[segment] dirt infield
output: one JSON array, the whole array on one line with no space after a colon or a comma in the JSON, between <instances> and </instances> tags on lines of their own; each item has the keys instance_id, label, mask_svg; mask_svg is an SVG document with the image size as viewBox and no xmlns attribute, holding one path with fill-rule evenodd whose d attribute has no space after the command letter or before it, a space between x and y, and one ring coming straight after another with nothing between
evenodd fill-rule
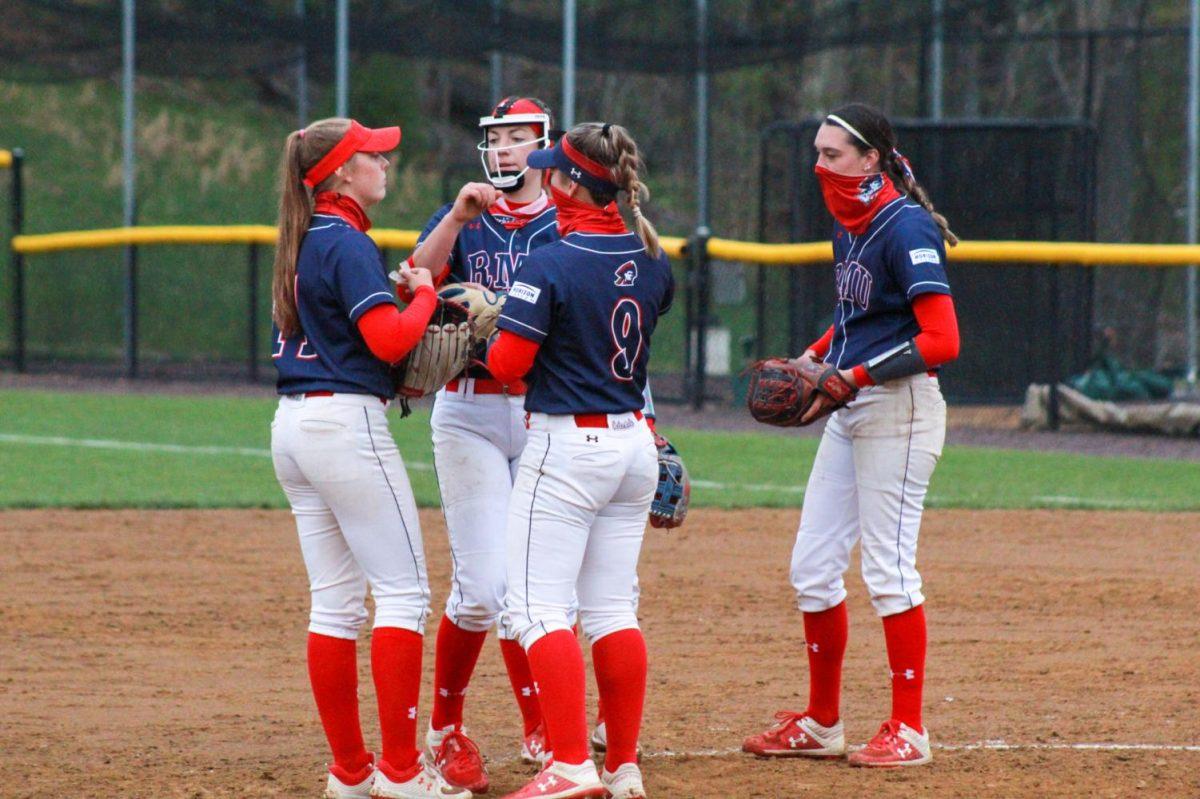
<instances>
[{"instance_id":1,"label":"dirt infield","mask_svg":"<svg viewBox=\"0 0 1200 799\"><path fill-rule=\"evenodd\" d=\"M1200 624L1195 611L1200 562L1200 514L939 511L929 513L921 538L931 628L926 721L939 748L931 767L891 773L853 771L843 763L765 762L732 751L779 708L803 709L807 669L786 575L796 511L697 511L676 534L651 531L642 560L642 618L652 656L643 763L652 797L837 797L1200 796ZM25 511L0 513L0 797L318 797L326 752L305 678L306 583L290 516L285 512L207 511L117 512ZM487 645L467 706L468 724L492 762L494 796L519 786L530 773L515 760L520 726L497 647ZM887 669L880 626L853 577L844 716L851 741L864 741L887 712ZM448 558L440 513L422 512L435 595L433 631L448 582ZM361 646L363 713L369 740L377 745L372 688ZM429 708L428 680L421 704L423 725ZM1080 748L1085 744L1117 744L1128 748Z\"/></svg>"}]
</instances>

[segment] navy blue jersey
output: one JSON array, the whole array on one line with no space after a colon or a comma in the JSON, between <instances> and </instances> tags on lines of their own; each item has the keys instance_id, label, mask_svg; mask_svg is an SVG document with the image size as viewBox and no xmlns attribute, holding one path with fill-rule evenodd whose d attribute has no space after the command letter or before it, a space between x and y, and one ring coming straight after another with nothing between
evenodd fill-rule
<instances>
[{"instance_id":1,"label":"navy blue jersey","mask_svg":"<svg viewBox=\"0 0 1200 799\"><path fill-rule=\"evenodd\" d=\"M575 232L530 254L510 290L497 327L541 344L527 383L525 410L552 414L619 413L643 409L652 334L660 316L669 310L675 288L667 257L651 258L635 234L588 234Z\"/></svg>"},{"instance_id":2,"label":"navy blue jersey","mask_svg":"<svg viewBox=\"0 0 1200 799\"><path fill-rule=\"evenodd\" d=\"M939 228L925 209L902 195L881 209L863 234L855 236L835 221L833 242L837 304L834 316L834 334L826 360L841 368L851 368L915 337L920 331L910 303L916 296L926 293L951 294L945 270L946 253Z\"/></svg>"},{"instance_id":3,"label":"navy blue jersey","mask_svg":"<svg viewBox=\"0 0 1200 799\"><path fill-rule=\"evenodd\" d=\"M522 228L510 230L504 227L504 218L486 212L462 227L450 255L450 282L475 282L495 291L504 292L511 287L514 277L533 248L560 240L556 222L556 208L551 204L541 213L531 219ZM452 208L452 204L446 204L433 215L419 237L418 244L423 241Z\"/></svg>"},{"instance_id":4,"label":"navy blue jersey","mask_svg":"<svg viewBox=\"0 0 1200 799\"><path fill-rule=\"evenodd\" d=\"M296 275L296 296L301 331L286 339L273 327L274 349L272 355L278 372L277 389L280 395L324 390L342 393L370 394L390 398L394 393L389 366L371 353L357 328L357 322L365 312L379 304L395 302L392 284L387 277L381 252L372 239L337 216L316 214L300 247Z\"/></svg>"}]
</instances>

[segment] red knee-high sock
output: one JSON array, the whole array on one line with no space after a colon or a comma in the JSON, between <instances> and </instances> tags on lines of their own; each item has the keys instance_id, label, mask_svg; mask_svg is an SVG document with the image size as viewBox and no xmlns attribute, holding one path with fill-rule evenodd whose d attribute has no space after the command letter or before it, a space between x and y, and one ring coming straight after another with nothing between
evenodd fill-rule
<instances>
[{"instance_id":1,"label":"red knee-high sock","mask_svg":"<svg viewBox=\"0 0 1200 799\"><path fill-rule=\"evenodd\" d=\"M585 673L581 647L578 640L569 630L559 630L543 636L528 651L529 664L538 688L548 739L553 742L554 760L573 765L579 764L587 760L587 725L585 695Z\"/></svg>"},{"instance_id":2,"label":"red knee-high sock","mask_svg":"<svg viewBox=\"0 0 1200 799\"><path fill-rule=\"evenodd\" d=\"M433 707L430 724L433 728L439 730L451 725L461 729L463 721L463 705L466 691L488 631L476 632L465 630L458 626L447 616L443 616L439 628L436 645Z\"/></svg>"},{"instance_id":3,"label":"red knee-high sock","mask_svg":"<svg viewBox=\"0 0 1200 799\"><path fill-rule=\"evenodd\" d=\"M356 641L332 637L309 632L307 642L307 658L309 677L321 722L333 755L335 767L343 774L352 774L364 768L371 760L365 749L360 722L357 689L357 673Z\"/></svg>"},{"instance_id":4,"label":"red knee-high sock","mask_svg":"<svg viewBox=\"0 0 1200 799\"><path fill-rule=\"evenodd\" d=\"M804 612L803 617L807 652L810 671L810 688L808 708L805 713L824 726L832 726L840 717L840 695L842 668L848 637L848 615L846 605L844 601L836 606L820 612Z\"/></svg>"},{"instance_id":5,"label":"red knee-high sock","mask_svg":"<svg viewBox=\"0 0 1200 799\"><path fill-rule=\"evenodd\" d=\"M537 690L527 654L518 641L514 640L500 639L500 646L514 695L523 719L524 734L528 735L541 723L543 718Z\"/></svg>"},{"instance_id":6,"label":"red knee-high sock","mask_svg":"<svg viewBox=\"0 0 1200 799\"><path fill-rule=\"evenodd\" d=\"M592 652L598 688L604 704L607 741L605 768L612 773L622 764L636 762L637 745L642 717L647 675L647 653L644 639L640 629L626 629L605 636L594 643Z\"/></svg>"},{"instance_id":7,"label":"red knee-high sock","mask_svg":"<svg viewBox=\"0 0 1200 799\"><path fill-rule=\"evenodd\" d=\"M922 719L922 699L927 643L926 619L923 605L907 611L882 618L883 622L892 682L892 719L902 722L918 732L923 730Z\"/></svg>"},{"instance_id":8,"label":"red knee-high sock","mask_svg":"<svg viewBox=\"0 0 1200 799\"><path fill-rule=\"evenodd\" d=\"M416 745L416 719L421 677L423 637L415 631L393 627L376 627L372 637L372 669L378 702L384 764L380 765L390 779L405 779L400 773L413 766L418 756Z\"/></svg>"}]
</instances>

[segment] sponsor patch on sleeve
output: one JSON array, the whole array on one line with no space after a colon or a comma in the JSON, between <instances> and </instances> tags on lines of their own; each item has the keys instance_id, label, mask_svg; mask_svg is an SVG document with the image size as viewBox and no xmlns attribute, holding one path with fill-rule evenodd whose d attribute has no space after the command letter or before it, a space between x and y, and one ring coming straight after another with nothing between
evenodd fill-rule
<instances>
[{"instance_id":1,"label":"sponsor patch on sleeve","mask_svg":"<svg viewBox=\"0 0 1200 799\"><path fill-rule=\"evenodd\" d=\"M540 295L541 289L530 285L520 281L516 281L508 292L509 297L531 303L536 304Z\"/></svg>"},{"instance_id":2,"label":"sponsor patch on sleeve","mask_svg":"<svg viewBox=\"0 0 1200 799\"><path fill-rule=\"evenodd\" d=\"M936 249L930 248L921 248L908 251L912 265L924 263L931 263L935 264L940 263L940 258Z\"/></svg>"}]
</instances>

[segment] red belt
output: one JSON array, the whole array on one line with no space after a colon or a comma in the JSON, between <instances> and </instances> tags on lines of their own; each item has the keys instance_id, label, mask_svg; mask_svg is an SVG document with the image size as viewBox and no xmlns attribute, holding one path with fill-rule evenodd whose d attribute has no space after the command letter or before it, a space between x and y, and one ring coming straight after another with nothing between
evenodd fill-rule
<instances>
[{"instance_id":1,"label":"red belt","mask_svg":"<svg viewBox=\"0 0 1200 799\"><path fill-rule=\"evenodd\" d=\"M508 394L514 396L519 396L525 394L525 385L521 382L507 385L491 378L474 378L473 393L482 395L495 394ZM444 387L447 392L457 393L461 387L465 387L464 381L472 378L466 378L462 380L455 378Z\"/></svg>"},{"instance_id":2,"label":"red belt","mask_svg":"<svg viewBox=\"0 0 1200 799\"><path fill-rule=\"evenodd\" d=\"M598 428L609 428L609 414L599 413L592 413L590 414L575 414L574 419L577 427ZM643 419L643 413L639 410L633 412L634 417L639 420Z\"/></svg>"},{"instance_id":3,"label":"red belt","mask_svg":"<svg viewBox=\"0 0 1200 799\"><path fill-rule=\"evenodd\" d=\"M327 390L321 390L317 391L305 392L304 395L306 398L313 397L333 397L335 392ZM375 397L382 403L386 405L387 399L380 397Z\"/></svg>"}]
</instances>

